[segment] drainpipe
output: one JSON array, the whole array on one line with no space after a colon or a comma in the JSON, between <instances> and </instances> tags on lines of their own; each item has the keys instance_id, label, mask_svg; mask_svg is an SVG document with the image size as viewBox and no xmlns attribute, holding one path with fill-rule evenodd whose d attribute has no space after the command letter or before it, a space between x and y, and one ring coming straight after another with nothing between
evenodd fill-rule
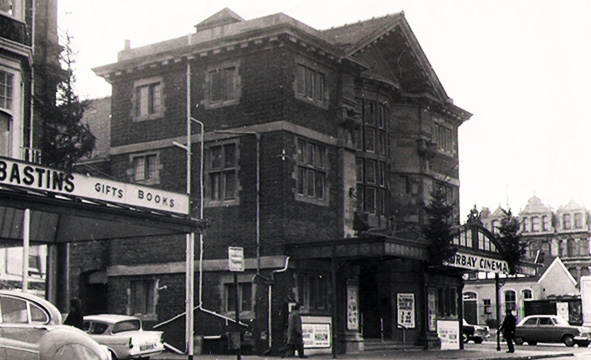
<instances>
[{"instance_id":1,"label":"drainpipe","mask_svg":"<svg viewBox=\"0 0 591 360\"><path fill-rule=\"evenodd\" d=\"M274 275L277 273L281 273L286 272L289 266L289 262L290 258L286 256L284 267L278 270L273 270L271 276L271 282L268 286L268 325L267 323L268 329L268 348L271 349L272 345L272 316L273 312L272 303L272 289L274 281Z\"/></svg>"}]
</instances>

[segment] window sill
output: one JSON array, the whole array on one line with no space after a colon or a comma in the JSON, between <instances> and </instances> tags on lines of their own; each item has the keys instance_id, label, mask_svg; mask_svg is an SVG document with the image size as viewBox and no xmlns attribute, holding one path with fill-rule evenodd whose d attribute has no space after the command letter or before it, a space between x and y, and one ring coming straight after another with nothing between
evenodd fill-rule
<instances>
[{"instance_id":1,"label":"window sill","mask_svg":"<svg viewBox=\"0 0 591 360\"><path fill-rule=\"evenodd\" d=\"M135 116L132 118L133 122L140 122L145 121L154 120L158 119L163 118L164 114L162 113L156 113L154 114Z\"/></svg>"},{"instance_id":2,"label":"window sill","mask_svg":"<svg viewBox=\"0 0 591 360\"><path fill-rule=\"evenodd\" d=\"M240 103L239 99L231 99L233 100L217 101L213 102L209 101L205 102L204 106L205 106L206 109L213 109L230 106L237 105Z\"/></svg>"},{"instance_id":3,"label":"window sill","mask_svg":"<svg viewBox=\"0 0 591 360\"><path fill-rule=\"evenodd\" d=\"M328 199L319 199L300 194L296 193L295 200L307 203L312 204L323 206L328 206Z\"/></svg>"},{"instance_id":4,"label":"window sill","mask_svg":"<svg viewBox=\"0 0 591 360\"><path fill-rule=\"evenodd\" d=\"M318 101L296 93L295 97L296 99L304 102L321 108L325 110L328 110L328 98L323 101Z\"/></svg>"}]
</instances>

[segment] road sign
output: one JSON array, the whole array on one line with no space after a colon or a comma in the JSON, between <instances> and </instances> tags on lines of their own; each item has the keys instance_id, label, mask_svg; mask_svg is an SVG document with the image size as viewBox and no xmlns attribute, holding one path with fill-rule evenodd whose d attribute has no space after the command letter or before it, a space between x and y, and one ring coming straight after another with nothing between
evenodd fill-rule
<instances>
[{"instance_id":1,"label":"road sign","mask_svg":"<svg viewBox=\"0 0 591 360\"><path fill-rule=\"evenodd\" d=\"M230 247L228 248L229 260L229 271L243 272L244 270L244 261L243 248L241 247Z\"/></svg>"}]
</instances>

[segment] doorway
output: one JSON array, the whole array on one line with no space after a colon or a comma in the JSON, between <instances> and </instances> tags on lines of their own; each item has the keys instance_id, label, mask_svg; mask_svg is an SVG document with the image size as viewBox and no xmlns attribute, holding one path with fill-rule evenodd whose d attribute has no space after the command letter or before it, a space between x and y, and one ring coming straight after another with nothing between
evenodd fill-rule
<instances>
[{"instance_id":1,"label":"doorway","mask_svg":"<svg viewBox=\"0 0 591 360\"><path fill-rule=\"evenodd\" d=\"M360 266L359 283L359 305L361 317L362 334L365 339L378 338L390 339L392 336L392 318L390 288L389 277L389 267L379 264L365 264Z\"/></svg>"}]
</instances>

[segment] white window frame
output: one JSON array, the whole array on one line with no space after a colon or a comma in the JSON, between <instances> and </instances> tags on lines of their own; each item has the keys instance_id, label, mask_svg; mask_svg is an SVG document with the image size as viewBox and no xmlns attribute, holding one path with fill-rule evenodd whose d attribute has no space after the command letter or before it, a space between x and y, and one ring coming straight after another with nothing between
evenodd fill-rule
<instances>
[{"instance_id":1,"label":"white window frame","mask_svg":"<svg viewBox=\"0 0 591 360\"><path fill-rule=\"evenodd\" d=\"M12 105L10 109L0 108L0 110L8 119L7 127L9 130L2 138L3 141L5 137L9 143L6 147L8 152L2 156L24 159L24 151L22 151L24 144L23 134L24 124L24 115L23 102L24 96L23 83L19 63L13 62L4 62L0 67L0 71L7 73L12 75Z\"/></svg>"},{"instance_id":2,"label":"white window frame","mask_svg":"<svg viewBox=\"0 0 591 360\"><path fill-rule=\"evenodd\" d=\"M330 93L328 88L329 80L329 69L316 62L301 56L297 56L294 64L293 85L293 90L295 98L297 99L324 109L328 109L330 98ZM304 78L307 79L309 72L314 74L314 87L312 90L312 96L307 96L305 88L305 83L303 84L304 88L303 92L300 91L300 84L299 75L300 69L308 70L304 74ZM317 81L317 74L322 80L320 85L316 85Z\"/></svg>"},{"instance_id":3,"label":"white window frame","mask_svg":"<svg viewBox=\"0 0 591 360\"><path fill-rule=\"evenodd\" d=\"M205 154L205 170L206 174L205 193L206 207L235 205L239 204L240 181L239 177L240 169L239 163L240 157L240 149L238 140L231 141L219 142L207 146ZM220 192L225 190L228 179L227 174L233 171L234 177L234 192L233 196L229 197L224 193L221 198L213 198L214 186L214 177L219 175L220 187ZM221 167L212 168L212 149L216 148L220 147L222 151L221 155L222 157L221 162L223 163ZM226 166L225 161L225 150L228 145L233 145L235 156L233 166Z\"/></svg>"},{"instance_id":4,"label":"white window frame","mask_svg":"<svg viewBox=\"0 0 591 360\"><path fill-rule=\"evenodd\" d=\"M137 279L133 279L129 281L128 292L128 297L127 314L131 316L136 316L145 321L148 320L157 320L157 314L156 310L158 301L158 295L159 279L149 278L139 278ZM141 313L136 311L134 303L134 284L138 284L141 283L143 288L144 294L146 296L144 300L148 300L148 297L152 297L146 306L145 312ZM147 283L150 286L146 286Z\"/></svg>"},{"instance_id":5,"label":"white window frame","mask_svg":"<svg viewBox=\"0 0 591 360\"><path fill-rule=\"evenodd\" d=\"M295 169L294 174L296 182L295 196L297 200L324 205L328 205L328 200L329 186L328 182L329 170L329 163L328 159L329 153L329 149L325 144L302 137L296 137L295 141L296 143ZM317 183L318 175L322 175L322 196L317 195ZM309 184L313 177L314 184ZM310 187L312 185L313 193L311 194ZM303 152L301 145L303 142Z\"/></svg>"},{"instance_id":6,"label":"white window frame","mask_svg":"<svg viewBox=\"0 0 591 360\"><path fill-rule=\"evenodd\" d=\"M130 155L130 168L129 172L130 180L135 183L150 185L159 184L160 182L160 173L163 167L161 163L160 156L159 152L147 152L145 153L138 153ZM142 179L137 179L136 176L137 169L136 166L136 161L141 159L144 163L144 169L148 165L146 161L149 157L154 157L155 161L153 171L154 177L145 177ZM153 172L149 170L148 171L144 170L145 174L149 174Z\"/></svg>"},{"instance_id":7,"label":"white window frame","mask_svg":"<svg viewBox=\"0 0 591 360\"><path fill-rule=\"evenodd\" d=\"M143 121L157 119L163 117L165 110L165 98L164 83L162 77L152 77L150 78L145 78L134 81L132 100L133 103L132 108L132 117L133 121ZM148 91L148 98L150 103L147 107L152 107L155 105L151 103L153 100L153 95L150 91L156 84L158 87L158 95L157 93L158 102L157 109L152 109L146 113L140 113L139 104L140 98L138 93L141 88L147 87Z\"/></svg>"},{"instance_id":8,"label":"white window frame","mask_svg":"<svg viewBox=\"0 0 591 360\"><path fill-rule=\"evenodd\" d=\"M455 154L456 141L454 135L454 129L439 122L435 121L433 124L433 139L437 146L437 150L441 153L451 155Z\"/></svg>"},{"instance_id":9,"label":"white window frame","mask_svg":"<svg viewBox=\"0 0 591 360\"><path fill-rule=\"evenodd\" d=\"M4 0L7 4L11 4L12 6L12 10L2 10L0 7L0 13L6 15L21 21L24 19L24 0Z\"/></svg>"}]
</instances>

